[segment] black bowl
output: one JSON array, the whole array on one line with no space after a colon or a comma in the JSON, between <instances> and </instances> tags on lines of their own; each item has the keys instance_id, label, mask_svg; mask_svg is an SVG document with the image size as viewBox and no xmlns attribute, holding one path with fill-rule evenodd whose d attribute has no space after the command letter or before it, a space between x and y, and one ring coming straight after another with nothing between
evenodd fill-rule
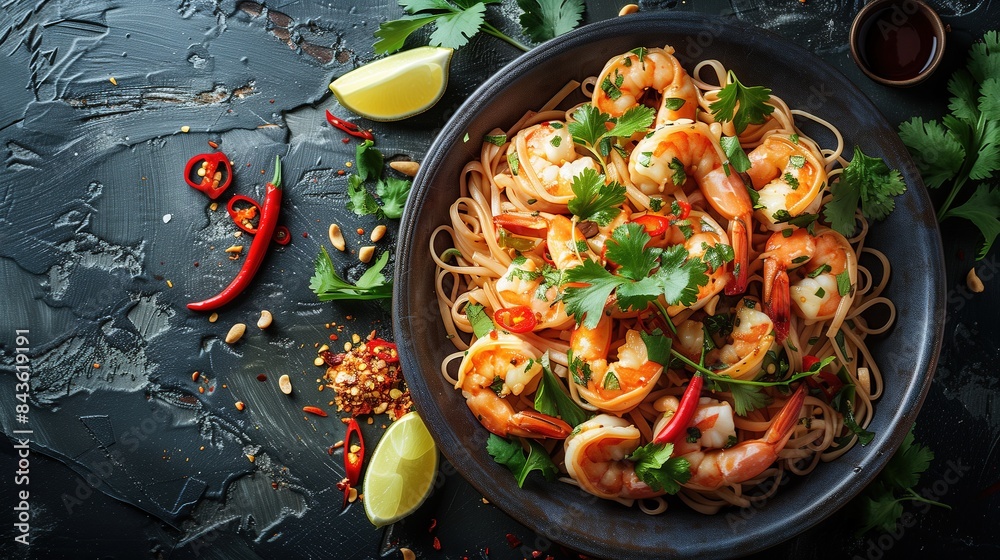
<instances>
[{"instance_id":1,"label":"black bowl","mask_svg":"<svg viewBox=\"0 0 1000 560\"><path fill-rule=\"evenodd\" d=\"M660 558L674 556L717 557L751 553L790 538L835 512L872 480L900 444L916 416L931 381L941 344L945 302L942 247L931 204L915 167L894 130L856 87L816 56L767 32L696 14L654 13L613 19L578 29L528 52L493 76L460 108L431 147L414 184L402 222L396 261L394 312L395 336L414 401L444 455L489 501L540 534L572 548L601 557ZM868 244L884 251L896 265L886 295L896 302L898 314L894 328L871 345L887 385L869 427L877 436L868 446L856 446L838 460L818 466L808 477L794 478L762 506L705 517L676 502L665 515L649 516L636 509L592 497L571 486L532 477L519 489L512 475L485 452L486 430L473 418L462 397L439 373L443 357L454 350L441 324L435 294L432 261L428 258L429 236L435 227L448 222L448 208L457 196L461 166L478 155L482 136L494 127L509 128L526 110L537 108L569 80L597 74L609 58L638 46L658 46L675 45L676 55L690 72L696 60L715 57L734 70L745 85L765 84L794 108L804 108L836 124L847 139L848 158L855 144L901 171L908 186L890 217L874 226Z\"/></svg>"}]
</instances>

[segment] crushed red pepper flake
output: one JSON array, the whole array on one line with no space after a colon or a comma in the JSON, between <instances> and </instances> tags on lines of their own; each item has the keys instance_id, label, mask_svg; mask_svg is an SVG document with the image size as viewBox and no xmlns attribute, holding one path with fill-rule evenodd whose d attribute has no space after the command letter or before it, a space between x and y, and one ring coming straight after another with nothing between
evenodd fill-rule
<instances>
[{"instance_id":1,"label":"crushed red pepper flake","mask_svg":"<svg viewBox=\"0 0 1000 560\"><path fill-rule=\"evenodd\" d=\"M437 521L436 518L432 518L431 521L430 525L428 529L428 532L433 532L437 525Z\"/></svg>"},{"instance_id":2,"label":"crushed red pepper flake","mask_svg":"<svg viewBox=\"0 0 1000 560\"><path fill-rule=\"evenodd\" d=\"M520 547L522 545L522 541L515 536L511 533L507 533L506 538L509 545L512 549Z\"/></svg>"},{"instance_id":3,"label":"crushed red pepper flake","mask_svg":"<svg viewBox=\"0 0 1000 560\"><path fill-rule=\"evenodd\" d=\"M370 345L358 343L343 353L335 354L331 352L319 354L329 366L324 376L327 386L336 392L335 402L339 411L343 411L355 416L385 412L394 421L412 408L412 399L403 379L399 361L386 360L387 352L374 352ZM374 331L366 337L368 341L376 340Z\"/></svg>"},{"instance_id":4,"label":"crushed red pepper flake","mask_svg":"<svg viewBox=\"0 0 1000 560\"><path fill-rule=\"evenodd\" d=\"M433 539L433 543L432 545L434 549L440 551L441 549L441 544L439 539L436 535Z\"/></svg>"}]
</instances>

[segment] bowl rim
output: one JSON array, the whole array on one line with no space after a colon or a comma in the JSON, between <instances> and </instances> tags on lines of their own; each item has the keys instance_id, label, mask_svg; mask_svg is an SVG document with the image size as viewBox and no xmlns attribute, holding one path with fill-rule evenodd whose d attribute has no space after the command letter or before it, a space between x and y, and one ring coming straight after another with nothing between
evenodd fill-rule
<instances>
[{"instance_id":1,"label":"bowl rim","mask_svg":"<svg viewBox=\"0 0 1000 560\"><path fill-rule=\"evenodd\" d=\"M555 521L532 519L523 502L529 495L528 484L520 497L510 500L502 492L504 484L488 484L489 472L463 462L464 447L454 430L442 430L438 427L449 420L437 405L423 375L407 375L415 404L427 420L431 433L446 457L472 486L514 519L543 535L541 526L559 534L546 536L571 548L602 557L627 554L631 557L695 556L714 557L758 551L786 540L813 526L836 511L832 504L844 505L864 488L882 469L903 440L928 392L942 345L945 302L944 254L939 232L933 218L931 202L915 167L897 135L880 139L904 165L899 166L907 179L909 198L929 244L925 257L929 264L921 269L931 288L925 295L928 319L914 357L915 370L910 378L920 382L907 384L898 407L886 411L888 433L878 435L872 445L876 451L860 451L858 445L847 454L861 455L850 472L816 499L793 510L780 502L774 506L790 516L780 519L783 525L796 527L792 533L763 530L755 520L749 521L751 532L745 536L724 538L706 537L655 549L633 548L642 544L628 538L627 550L594 541L594 535L560 531ZM433 189L438 168L442 165L451 146L459 143L477 114L480 99L490 99L502 92L515 77L544 59L615 35L636 33L636 28L653 28L666 34L692 33L708 26L730 36L761 35L779 43L784 56L809 63L838 86L847 88L883 128L891 130L887 121L858 87L818 56L777 35L731 19L698 13L650 12L611 19L584 26L523 54L487 79L454 113L432 144L414 182L400 229L394 277L396 292L392 303L394 332L405 372L419 370L413 347L411 292L408 277L425 263L418 260L427 247L412 243L428 192ZM697 531L712 523L694 521ZM551 496L530 490L531 497ZM425 374L439 375L437 370Z\"/></svg>"}]
</instances>

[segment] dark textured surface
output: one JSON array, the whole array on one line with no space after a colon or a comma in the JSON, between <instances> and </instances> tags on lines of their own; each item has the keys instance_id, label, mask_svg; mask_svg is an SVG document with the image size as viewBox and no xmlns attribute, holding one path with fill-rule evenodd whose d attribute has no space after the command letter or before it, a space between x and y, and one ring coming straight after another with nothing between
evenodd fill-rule
<instances>
[{"instance_id":1,"label":"dark textured surface","mask_svg":"<svg viewBox=\"0 0 1000 560\"><path fill-rule=\"evenodd\" d=\"M303 419L301 405L326 403L330 395L315 392L312 346L327 340L326 322L344 323L348 332L390 331L389 312L376 305L317 304L307 285L314 257L332 220L351 230L376 224L344 210L346 178L336 175L355 149L321 121L324 108L373 129L383 152L422 160L431 141L471 91L520 52L488 36L477 37L455 54L448 91L432 111L400 123L367 123L338 106L325 87L331 79L372 58L372 34L379 22L402 14L395 2L297 2L267 10L251 3L194 1L156 2L37 0L0 5L0 72L5 96L0 112L4 167L0 174L0 284L3 290L0 425L16 445L14 379L15 329L29 329L31 367L30 549L14 543L16 448L0 445L0 504L6 512L0 556L44 558L91 556L130 558L377 557L402 544L427 557L531 558L533 549L561 558L577 557L505 516L445 464L438 489L416 515L383 531L371 528L358 504L339 514L340 457L325 450L344 433L336 418ZM1000 549L995 527L1000 514L1000 402L997 398L997 251L974 263L979 234L970 224L944 222L943 229L948 310L938 371L917 420L917 437L938 456L918 486L953 506L952 511L906 506L910 522L895 533L852 538L853 521L844 512L761 554L770 557L995 556ZM944 63L935 77L914 90L891 90L865 79L846 53L848 21L860 2L735 1L729 2L641 2L644 9L722 15L778 33L826 59L868 95L893 127L913 114L937 117L946 109L946 81L973 39L1000 25L1000 13L987 2L932 2L952 27ZM281 220L293 233L292 245L272 251L251 289L211 324L182 306L226 284L237 269L220 252L233 241L224 214L207 212L203 196L184 185L178 169L213 138L236 163L235 193L259 197L274 154L285 160L286 204ZM517 5L508 1L490 8L491 18L506 30L516 30ZM247 337L233 348L221 342L230 323L251 323ZM987 291L973 296L964 286L965 274L975 263ZM591 1L586 21L613 18L618 6ZM279 375L289 373L298 390L290 401L274 387ZM275 313L275 325L263 334L252 325L262 307ZM334 255L339 270L352 278L361 272L352 256ZM195 369L209 375L211 392L198 393L190 375ZM372 444L381 432L378 423L362 428ZM393 250L396 233L392 229L378 251ZM629 527L608 527L608 532L629 540ZM912 262L910 275L935 274ZM249 404L242 414L232 407L237 399ZM507 532L523 543L510 547Z\"/></svg>"}]
</instances>

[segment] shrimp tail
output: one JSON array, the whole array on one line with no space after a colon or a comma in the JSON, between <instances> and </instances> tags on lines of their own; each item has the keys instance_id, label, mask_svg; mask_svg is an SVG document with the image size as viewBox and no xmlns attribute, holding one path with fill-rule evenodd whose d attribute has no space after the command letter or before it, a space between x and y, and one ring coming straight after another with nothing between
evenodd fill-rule
<instances>
[{"instance_id":1,"label":"shrimp tail","mask_svg":"<svg viewBox=\"0 0 1000 560\"><path fill-rule=\"evenodd\" d=\"M545 437L559 439L563 439L569 436L573 429L570 425L561 419L534 411L525 410L512 415L508 422L508 434L524 437Z\"/></svg>"},{"instance_id":2,"label":"shrimp tail","mask_svg":"<svg viewBox=\"0 0 1000 560\"><path fill-rule=\"evenodd\" d=\"M790 328L790 290L788 274L785 270L775 270L772 277L765 272L765 311L774 323L776 340L780 344L788 336Z\"/></svg>"},{"instance_id":3,"label":"shrimp tail","mask_svg":"<svg viewBox=\"0 0 1000 560\"><path fill-rule=\"evenodd\" d=\"M730 220L728 230L734 253L732 269L732 277L725 288L725 293L730 296L745 293L749 275L749 259L751 230L749 226L750 220L750 215L746 214Z\"/></svg>"},{"instance_id":4,"label":"shrimp tail","mask_svg":"<svg viewBox=\"0 0 1000 560\"><path fill-rule=\"evenodd\" d=\"M765 443L772 446L776 449L781 449L785 445L792 434L793 430L799 419L806 394L805 389L805 384L801 384L774 419L763 438Z\"/></svg>"}]
</instances>

